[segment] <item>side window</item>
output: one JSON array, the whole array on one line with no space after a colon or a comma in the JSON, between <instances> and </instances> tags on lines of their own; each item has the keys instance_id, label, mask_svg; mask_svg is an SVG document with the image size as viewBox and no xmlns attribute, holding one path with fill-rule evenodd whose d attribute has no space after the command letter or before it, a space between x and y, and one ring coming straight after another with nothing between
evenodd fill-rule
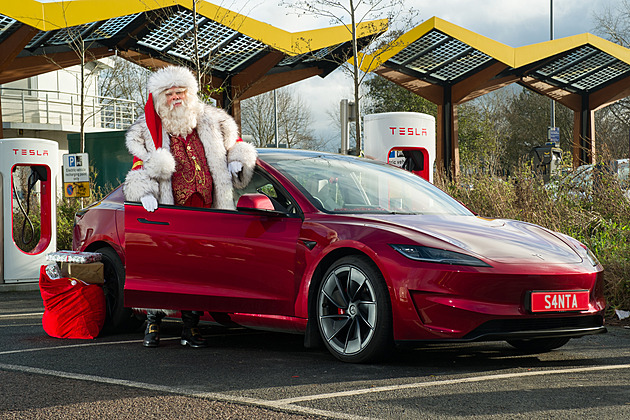
<instances>
[{"instance_id":1,"label":"side window","mask_svg":"<svg viewBox=\"0 0 630 420\"><path fill-rule=\"evenodd\" d=\"M278 187L276 183L271 180L267 175L263 173L260 169L256 168L249 184L244 189L234 189L234 200L236 204L241 195L251 193L260 193L265 195L270 198L276 210L292 214L297 214L297 207L289 195L285 193L283 189Z\"/></svg>"}]
</instances>

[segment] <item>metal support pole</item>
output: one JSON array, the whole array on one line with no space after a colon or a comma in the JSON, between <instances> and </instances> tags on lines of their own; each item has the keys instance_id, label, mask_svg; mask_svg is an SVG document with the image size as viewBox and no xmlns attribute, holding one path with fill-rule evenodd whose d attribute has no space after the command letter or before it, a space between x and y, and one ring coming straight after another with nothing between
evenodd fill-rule
<instances>
[{"instance_id":1,"label":"metal support pole","mask_svg":"<svg viewBox=\"0 0 630 420\"><path fill-rule=\"evenodd\" d=\"M0 88L0 139L3 139L4 137L3 127L2 108L2 91ZM2 222L2 220L0 220L0 225ZM2 252L2 250L0 247L0 252ZM2 216L0 213L0 217L2 217Z\"/></svg>"},{"instance_id":2,"label":"metal support pole","mask_svg":"<svg viewBox=\"0 0 630 420\"><path fill-rule=\"evenodd\" d=\"M345 155L348 154L349 144L349 121L348 108L349 108L347 99L342 99L340 102L340 112L341 134L341 142L340 153Z\"/></svg>"},{"instance_id":3,"label":"metal support pole","mask_svg":"<svg viewBox=\"0 0 630 420\"><path fill-rule=\"evenodd\" d=\"M444 137L443 139L444 163L446 174L450 180L453 176L452 169L452 128L453 120L452 122L453 107L451 95L451 85L444 86L444 101L443 124Z\"/></svg>"},{"instance_id":4,"label":"metal support pole","mask_svg":"<svg viewBox=\"0 0 630 420\"><path fill-rule=\"evenodd\" d=\"M581 123L581 130L579 142L580 149L579 152L580 160L580 164L585 164L589 163L588 154L589 149L588 144L588 140L593 141L590 137L590 133L589 124L590 120L589 103L589 99L587 94L582 95Z\"/></svg>"},{"instance_id":5,"label":"metal support pole","mask_svg":"<svg viewBox=\"0 0 630 420\"><path fill-rule=\"evenodd\" d=\"M274 89L273 92L274 117L274 127L275 147L278 148L279 146L279 139L278 122L277 101L277 96L276 89Z\"/></svg>"},{"instance_id":6,"label":"metal support pole","mask_svg":"<svg viewBox=\"0 0 630 420\"><path fill-rule=\"evenodd\" d=\"M550 40L554 40L554 35L553 16L553 0L550 0ZM555 102L552 98L551 101L551 128L555 127Z\"/></svg>"}]
</instances>

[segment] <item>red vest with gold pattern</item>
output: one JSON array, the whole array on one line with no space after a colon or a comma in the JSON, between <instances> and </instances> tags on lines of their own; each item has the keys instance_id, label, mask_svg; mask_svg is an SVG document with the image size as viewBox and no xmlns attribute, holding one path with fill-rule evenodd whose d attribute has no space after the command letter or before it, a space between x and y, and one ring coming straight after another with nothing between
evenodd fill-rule
<instances>
[{"instance_id":1,"label":"red vest with gold pattern","mask_svg":"<svg viewBox=\"0 0 630 420\"><path fill-rule=\"evenodd\" d=\"M172 176L172 184L174 199L174 204L179 206L190 205L191 202L197 202L199 206L209 208L212 203L212 197L213 181L207 163L204 149L196 130L193 130L186 138L174 136L170 136L171 143L170 148L176 163L176 169ZM198 202L201 200L190 200L194 194L202 199L203 203Z\"/></svg>"}]
</instances>

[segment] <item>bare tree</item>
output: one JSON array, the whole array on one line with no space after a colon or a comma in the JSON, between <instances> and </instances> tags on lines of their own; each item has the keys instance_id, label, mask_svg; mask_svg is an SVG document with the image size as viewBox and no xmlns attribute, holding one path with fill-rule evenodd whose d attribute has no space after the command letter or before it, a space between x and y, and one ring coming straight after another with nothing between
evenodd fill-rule
<instances>
[{"instance_id":1,"label":"bare tree","mask_svg":"<svg viewBox=\"0 0 630 420\"><path fill-rule=\"evenodd\" d=\"M394 47L393 41L396 35L409 28L418 13L412 8L406 8L406 0L298 0L294 1L284 0L280 4L294 8L298 14L309 15L328 18L331 24L344 25L351 35L352 47L350 53L335 56L334 61L342 65L344 69L349 72L353 80L355 111L355 124L356 154L360 153L361 147L361 107L361 86L365 79L366 75L361 69L370 64L365 60L378 60L379 56ZM376 42L378 35L369 39L364 47L366 51L376 52L378 46L378 53L370 55L359 53L357 26L361 23L384 18L397 25L390 26L390 32ZM347 63L352 57L352 65Z\"/></svg>"},{"instance_id":2,"label":"bare tree","mask_svg":"<svg viewBox=\"0 0 630 420\"><path fill-rule=\"evenodd\" d=\"M630 151L628 145L628 127L630 127L630 98L624 98L605 108L597 111L595 115L597 120L597 134L603 141L598 142L597 148L606 147L613 157L630 157ZM623 0L614 3L614 8L608 7L599 14L595 14L595 33L608 39L613 42L625 47L630 47L630 0Z\"/></svg>"},{"instance_id":3,"label":"bare tree","mask_svg":"<svg viewBox=\"0 0 630 420\"><path fill-rule=\"evenodd\" d=\"M99 75L99 94L102 96L136 101L136 107L142 108L147 100L146 83L151 71L132 62L117 56L102 60L106 66Z\"/></svg>"},{"instance_id":4,"label":"bare tree","mask_svg":"<svg viewBox=\"0 0 630 420\"><path fill-rule=\"evenodd\" d=\"M312 119L310 110L301 97L291 88L283 88L276 91L276 97L278 133L278 144L285 144L290 148L299 148L320 150L326 146L327 142L321 139L315 138L311 129ZM253 137L253 144L258 147L266 147L270 145L275 145L274 103L273 92L268 92L248 99L242 102L242 133Z\"/></svg>"},{"instance_id":5,"label":"bare tree","mask_svg":"<svg viewBox=\"0 0 630 420\"><path fill-rule=\"evenodd\" d=\"M87 90L95 73L98 71L98 66L92 65L87 65L97 59L91 54L90 50L91 42L86 42L82 34L85 29L85 25L79 25L65 28L59 31L57 36L64 36L69 47L75 52L79 59L80 74L77 79L79 87L80 125L80 153L85 152L85 126L87 121L92 115L86 116L86 102ZM50 58L48 59L54 63L54 59ZM66 70L61 65L60 68Z\"/></svg>"}]
</instances>

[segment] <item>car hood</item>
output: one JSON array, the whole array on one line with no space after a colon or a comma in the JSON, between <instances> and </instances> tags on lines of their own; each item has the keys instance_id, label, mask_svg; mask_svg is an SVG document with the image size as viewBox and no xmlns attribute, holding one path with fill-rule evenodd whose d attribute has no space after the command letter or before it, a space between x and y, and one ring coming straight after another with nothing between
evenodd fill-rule
<instances>
[{"instance_id":1,"label":"car hood","mask_svg":"<svg viewBox=\"0 0 630 420\"><path fill-rule=\"evenodd\" d=\"M422 215L385 215L373 217L381 221L397 225L402 229L410 229L435 238L480 256L497 262L518 264L527 263L581 263L582 259L572 247L553 233L536 225L507 219L487 219L475 216L444 216Z\"/></svg>"}]
</instances>

